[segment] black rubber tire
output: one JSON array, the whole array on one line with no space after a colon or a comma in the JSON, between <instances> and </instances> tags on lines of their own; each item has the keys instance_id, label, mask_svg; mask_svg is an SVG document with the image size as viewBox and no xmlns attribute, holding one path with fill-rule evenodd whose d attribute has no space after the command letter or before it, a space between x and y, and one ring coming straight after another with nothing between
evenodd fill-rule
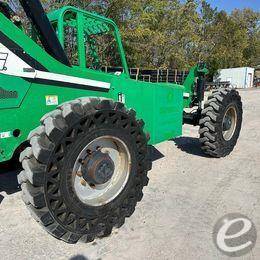
<instances>
[{"instance_id":1,"label":"black rubber tire","mask_svg":"<svg viewBox=\"0 0 260 260\"><path fill-rule=\"evenodd\" d=\"M44 116L39 127L30 133L29 138L31 146L21 153L20 160L24 169L19 175L18 179L23 191L23 199L34 217L51 235L68 243L76 243L77 241L90 242L99 237L109 236L113 227L119 227L124 224L125 218L132 216L136 205L143 197L142 188L148 184L147 172L151 169L151 162L148 155L147 137L143 130L144 124L143 120L136 120L136 113L132 110L127 110L122 103L100 98L83 98L70 102L64 103L54 111ZM99 136L108 134L120 137L128 147L132 160L130 176L124 190L112 201L104 206L92 207L81 202L76 195L70 181L73 158L77 158L78 147L80 143L89 141Z\"/></svg>"},{"instance_id":2,"label":"black rubber tire","mask_svg":"<svg viewBox=\"0 0 260 260\"><path fill-rule=\"evenodd\" d=\"M203 151L210 156L219 158L224 157L230 154L233 150L237 142L240 133L242 122L242 114L243 114L241 98L239 94L235 89L222 89L214 90L205 103L204 108L202 112L202 117L199 122L200 128L199 132L200 136L200 141ZM223 130L222 123L226 112L230 105L234 106L237 113L237 122L235 130L232 137L229 141L226 141L223 136L222 131Z\"/></svg>"}]
</instances>

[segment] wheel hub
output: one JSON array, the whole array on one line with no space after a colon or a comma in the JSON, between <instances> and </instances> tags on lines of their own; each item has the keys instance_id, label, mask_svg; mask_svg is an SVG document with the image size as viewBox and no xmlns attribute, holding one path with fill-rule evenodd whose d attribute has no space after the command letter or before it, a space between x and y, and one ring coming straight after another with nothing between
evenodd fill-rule
<instances>
[{"instance_id":1,"label":"wheel hub","mask_svg":"<svg viewBox=\"0 0 260 260\"><path fill-rule=\"evenodd\" d=\"M223 126L223 131L226 131L230 129L232 125L232 118L230 116L226 116L224 119Z\"/></svg>"},{"instance_id":2,"label":"wheel hub","mask_svg":"<svg viewBox=\"0 0 260 260\"><path fill-rule=\"evenodd\" d=\"M222 125L222 132L224 140L227 141L231 140L235 132L235 131L237 124L237 114L236 109L234 105L230 105L226 110L225 114L223 118Z\"/></svg>"},{"instance_id":3,"label":"wheel hub","mask_svg":"<svg viewBox=\"0 0 260 260\"><path fill-rule=\"evenodd\" d=\"M90 184L98 185L103 184L104 184L110 180L114 174L115 168L114 162L112 160L109 155L100 151L95 151L95 152L89 155L87 159L83 161L82 168L82 173L84 180Z\"/></svg>"},{"instance_id":4,"label":"wheel hub","mask_svg":"<svg viewBox=\"0 0 260 260\"><path fill-rule=\"evenodd\" d=\"M120 194L120 193L124 188L129 178L131 166L131 156L127 146L121 139L110 135L105 136L101 136L88 143L80 152L74 164L73 171L73 187L78 198L85 204L91 206L98 206L107 204Z\"/></svg>"}]
</instances>

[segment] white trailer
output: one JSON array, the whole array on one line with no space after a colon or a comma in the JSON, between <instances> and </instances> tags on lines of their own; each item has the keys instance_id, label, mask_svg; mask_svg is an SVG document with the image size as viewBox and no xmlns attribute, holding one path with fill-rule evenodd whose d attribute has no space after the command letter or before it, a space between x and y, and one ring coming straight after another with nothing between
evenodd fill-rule
<instances>
[{"instance_id":1,"label":"white trailer","mask_svg":"<svg viewBox=\"0 0 260 260\"><path fill-rule=\"evenodd\" d=\"M241 67L239 68L235 68L223 69L219 70L218 74L214 79L215 82L230 82L232 87L237 88L249 88L253 87L254 75L254 68L246 67Z\"/></svg>"}]
</instances>

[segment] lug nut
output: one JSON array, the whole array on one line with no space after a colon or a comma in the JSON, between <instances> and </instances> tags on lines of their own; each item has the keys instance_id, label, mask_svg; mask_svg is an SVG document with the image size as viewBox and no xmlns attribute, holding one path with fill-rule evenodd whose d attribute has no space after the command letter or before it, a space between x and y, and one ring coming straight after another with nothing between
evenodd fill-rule
<instances>
[{"instance_id":1,"label":"lug nut","mask_svg":"<svg viewBox=\"0 0 260 260\"><path fill-rule=\"evenodd\" d=\"M83 159L79 159L78 162L83 165L84 164L84 160Z\"/></svg>"},{"instance_id":2,"label":"lug nut","mask_svg":"<svg viewBox=\"0 0 260 260\"><path fill-rule=\"evenodd\" d=\"M86 184L86 181L83 179L80 180L81 185L86 186L87 182Z\"/></svg>"},{"instance_id":3,"label":"lug nut","mask_svg":"<svg viewBox=\"0 0 260 260\"><path fill-rule=\"evenodd\" d=\"M82 177L83 175L81 171L79 171L75 174L79 177Z\"/></svg>"},{"instance_id":4,"label":"lug nut","mask_svg":"<svg viewBox=\"0 0 260 260\"><path fill-rule=\"evenodd\" d=\"M103 150L100 152L107 154L111 153L108 151L110 150L105 149L101 149Z\"/></svg>"}]
</instances>

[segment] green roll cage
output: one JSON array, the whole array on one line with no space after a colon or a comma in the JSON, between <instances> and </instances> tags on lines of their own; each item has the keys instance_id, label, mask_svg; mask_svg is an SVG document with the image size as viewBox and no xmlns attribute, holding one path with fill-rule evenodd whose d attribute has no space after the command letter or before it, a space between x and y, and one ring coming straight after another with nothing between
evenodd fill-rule
<instances>
[{"instance_id":1,"label":"green roll cage","mask_svg":"<svg viewBox=\"0 0 260 260\"><path fill-rule=\"evenodd\" d=\"M108 27L109 26L113 28L113 32L116 42L120 56L123 68L125 74L130 77L128 67L124 50L119 30L116 24L112 20L93 13L69 6L67 6L55 11L48 14L48 18L53 25L57 32L58 39L64 48L65 39L64 34L65 30L65 26L69 25L70 26L75 28L77 32L78 51L79 63L79 67L86 68L86 46L82 43L88 39L84 38L91 35L96 35L105 33L109 30Z\"/></svg>"}]
</instances>

